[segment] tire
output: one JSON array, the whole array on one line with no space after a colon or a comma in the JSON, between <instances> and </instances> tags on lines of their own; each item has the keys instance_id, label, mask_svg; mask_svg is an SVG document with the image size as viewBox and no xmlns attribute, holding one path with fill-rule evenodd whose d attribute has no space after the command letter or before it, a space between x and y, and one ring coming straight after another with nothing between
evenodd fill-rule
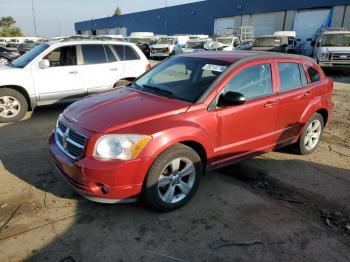
<instances>
[{"instance_id":1,"label":"tire","mask_svg":"<svg viewBox=\"0 0 350 262\"><path fill-rule=\"evenodd\" d=\"M304 127L299 139L293 146L294 151L299 154L304 155L310 154L314 152L317 148L318 146L323 133L324 125L324 120L322 116L318 113L315 113L306 124Z\"/></svg>"},{"instance_id":2,"label":"tire","mask_svg":"<svg viewBox=\"0 0 350 262\"><path fill-rule=\"evenodd\" d=\"M119 80L116 84L115 82L114 88L121 88L126 86L132 82L128 80Z\"/></svg>"},{"instance_id":3,"label":"tire","mask_svg":"<svg viewBox=\"0 0 350 262\"><path fill-rule=\"evenodd\" d=\"M22 94L15 90L7 88L1 88L0 91L0 122L3 123L13 122L21 120L24 117L28 110L28 106L27 102L25 98Z\"/></svg>"},{"instance_id":4,"label":"tire","mask_svg":"<svg viewBox=\"0 0 350 262\"><path fill-rule=\"evenodd\" d=\"M177 144L164 151L154 162L149 171L144 186L143 193L144 199L151 208L158 211L166 212L174 210L186 204L192 197L198 187L203 170L201 159L197 153L191 148L181 144Z\"/></svg>"},{"instance_id":5,"label":"tire","mask_svg":"<svg viewBox=\"0 0 350 262\"><path fill-rule=\"evenodd\" d=\"M9 63L10 62L9 59L8 59L4 57L0 57L0 64L5 65Z\"/></svg>"}]
</instances>

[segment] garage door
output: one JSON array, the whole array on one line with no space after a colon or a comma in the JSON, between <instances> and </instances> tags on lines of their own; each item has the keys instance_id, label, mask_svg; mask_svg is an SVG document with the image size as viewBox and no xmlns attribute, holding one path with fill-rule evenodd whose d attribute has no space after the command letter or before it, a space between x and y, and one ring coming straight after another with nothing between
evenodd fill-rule
<instances>
[{"instance_id":1,"label":"garage door","mask_svg":"<svg viewBox=\"0 0 350 262\"><path fill-rule=\"evenodd\" d=\"M251 24L254 28L255 35L271 35L276 31L278 24L279 12L272 12L274 13L255 14L251 16Z\"/></svg>"},{"instance_id":2,"label":"garage door","mask_svg":"<svg viewBox=\"0 0 350 262\"><path fill-rule=\"evenodd\" d=\"M214 34L217 34L221 32L225 29L230 28L234 28L235 26L234 17L227 17L223 18L217 18L215 19L214 28Z\"/></svg>"},{"instance_id":3,"label":"garage door","mask_svg":"<svg viewBox=\"0 0 350 262\"><path fill-rule=\"evenodd\" d=\"M321 10L309 10L299 11L296 15L294 23L293 29L297 34L297 38L301 40L299 44L301 46L300 50L302 54L310 55L312 51L312 47L310 46L311 42L310 40L314 35L319 28L329 26L330 19L331 13L329 9L323 9Z\"/></svg>"}]
</instances>

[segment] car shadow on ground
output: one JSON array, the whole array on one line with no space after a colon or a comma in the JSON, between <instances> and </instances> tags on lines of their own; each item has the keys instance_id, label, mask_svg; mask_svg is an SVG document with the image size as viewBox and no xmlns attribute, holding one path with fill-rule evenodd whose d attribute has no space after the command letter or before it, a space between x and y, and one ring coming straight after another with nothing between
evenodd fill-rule
<instances>
[{"instance_id":1,"label":"car shadow on ground","mask_svg":"<svg viewBox=\"0 0 350 262\"><path fill-rule=\"evenodd\" d=\"M63 220L53 229L43 233L38 232L36 237L44 239L48 244L39 249L32 250L26 261L162 261L201 261L205 260L218 261L230 261L234 259L253 260L257 259L281 261L284 257L291 261L298 261L309 258L314 258L314 252L323 253L325 258L333 258L334 253L330 254L325 250L305 247L302 254L296 254L300 243L314 239L313 231L297 235L292 229L288 229L293 240L279 245L266 244L259 248L253 248L248 252L244 249L238 249L234 252L230 249L223 249L218 252L210 244L215 239L234 237L265 237L272 240L281 231L286 231L287 223L294 223L285 218L279 218L277 223L271 216L271 212L276 209L276 205L268 206L260 201L250 203L244 196L253 197L247 188L241 189L238 182L244 181L243 177L260 181L261 174L270 168L277 169L283 167L281 163L286 161L267 159L254 159L242 164L236 164L204 176L198 193L190 203L181 209L165 214L154 212L140 204L116 205L104 205L87 202L65 183L56 176L47 145L48 136L55 126L56 120L65 106L40 107L30 119L0 127L0 160L7 172L39 190L50 193L58 198L71 199L77 201L75 216L67 220L67 226ZM335 174L349 171L314 163L319 168ZM310 163L300 160L287 160L289 166L305 167ZM23 241L23 245L30 245L28 235L16 237L16 241ZM56 234L60 227L65 228ZM338 258L345 258L339 253ZM261 169L256 166L265 167ZM262 220L265 224L260 224Z\"/></svg>"}]
</instances>

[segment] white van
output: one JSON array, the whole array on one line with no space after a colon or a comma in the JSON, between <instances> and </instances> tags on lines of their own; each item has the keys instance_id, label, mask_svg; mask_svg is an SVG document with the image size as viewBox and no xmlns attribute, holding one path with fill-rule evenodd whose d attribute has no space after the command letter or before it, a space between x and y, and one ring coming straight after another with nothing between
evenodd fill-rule
<instances>
[{"instance_id":1,"label":"white van","mask_svg":"<svg viewBox=\"0 0 350 262\"><path fill-rule=\"evenodd\" d=\"M189 36L171 36L167 37L161 37L156 40L154 45L151 46L151 52L150 56L151 58L168 57L172 55L175 55L183 53L182 49L188 41L190 39Z\"/></svg>"}]
</instances>

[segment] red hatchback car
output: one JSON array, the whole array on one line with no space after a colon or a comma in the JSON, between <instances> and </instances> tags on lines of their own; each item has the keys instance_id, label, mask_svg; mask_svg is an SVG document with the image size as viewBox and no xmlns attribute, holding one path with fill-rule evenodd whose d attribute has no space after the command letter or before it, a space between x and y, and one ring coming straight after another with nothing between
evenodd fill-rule
<instances>
[{"instance_id":1,"label":"red hatchback car","mask_svg":"<svg viewBox=\"0 0 350 262\"><path fill-rule=\"evenodd\" d=\"M291 144L302 154L309 154L316 149L325 126L332 114L332 97L333 83L312 59L295 55L253 52L199 52L170 58L143 75L128 87L88 97L69 106L58 119L57 126L48 141L55 165L63 177L83 196L96 202L111 203L134 201L141 195L152 208L163 211L169 211L184 205L193 195L206 168L217 168Z\"/></svg>"}]
</instances>

